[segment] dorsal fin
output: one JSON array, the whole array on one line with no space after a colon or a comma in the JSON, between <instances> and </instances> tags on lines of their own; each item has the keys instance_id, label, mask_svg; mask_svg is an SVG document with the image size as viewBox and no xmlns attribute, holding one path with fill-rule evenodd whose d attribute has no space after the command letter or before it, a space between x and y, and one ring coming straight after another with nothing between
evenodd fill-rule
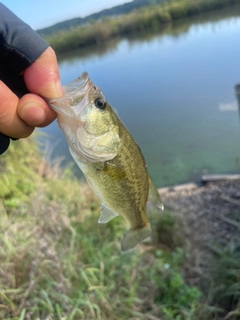
<instances>
[{"instance_id":1,"label":"dorsal fin","mask_svg":"<svg viewBox=\"0 0 240 320\"><path fill-rule=\"evenodd\" d=\"M149 179L149 189L148 202L148 206L152 206L156 208L158 210L164 210L164 206L163 205L159 194L151 179L150 180L150 176Z\"/></svg>"},{"instance_id":2,"label":"dorsal fin","mask_svg":"<svg viewBox=\"0 0 240 320\"><path fill-rule=\"evenodd\" d=\"M98 222L99 223L106 223L115 217L119 215L118 214L114 212L110 209L103 203L102 203L101 207L100 216Z\"/></svg>"}]
</instances>

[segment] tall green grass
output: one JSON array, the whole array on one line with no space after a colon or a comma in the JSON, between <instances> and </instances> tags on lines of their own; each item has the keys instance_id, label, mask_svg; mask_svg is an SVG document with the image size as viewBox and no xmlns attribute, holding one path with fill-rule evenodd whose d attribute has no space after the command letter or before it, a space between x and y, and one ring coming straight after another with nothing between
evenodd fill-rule
<instances>
[{"instance_id":1,"label":"tall green grass","mask_svg":"<svg viewBox=\"0 0 240 320\"><path fill-rule=\"evenodd\" d=\"M207 261L204 278L203 277L201 287L204 293L203 303L198 305L197 315L199 320L218 320L222 319L227 320L236 320L240 319L240 243L239 239L234 241L231 241L224 247L217 244L212 245L211 248L213 255L212 259Z\"/></svg>"},{"instance_id":2,"label":"tall green grass","mask_svg":"<svg viewBox=\"0 0 240 320\"><path fill-rule=\"evenodd\" d=\"M150 29L154 30L161 29L165 24L178 19L192 16L194 15L212 10L223 8L240 2L239 0L169 0L160 5L153 5L136 10L130 13L113 19L105 18L98 22L90 21L89 25L76 28L66 31L62 31L53 36L45 38L51 45L57 53L63 53L67 52L90 45L103 43L107 40L116 36L126 36L133 33Z\"/></svg>"},{"instance_id":3,"label":"tall green grass","mask_svg":"<svg viewBox=\"0 0 240 320\"><path fill-rule=\"evenodd\" d=\"M73 319L100 320L141 319L147 320L160 319L190 319L200 295L198 290L187 285L182 275L182 268L185 258L185 252L177 246L179 237L171 236L178 227L175 219L166 212L161 216L153 217L156 235L153 242L142 244L130 253L122 254L120 250L120 243L126 228L124 220L119 216L106 225L97 225L100 202L85 183L81 183L71 175L71 170L62 171L58 166L50 167L44 161L39 153L34 139L24 139L13 143L8 151L1 157L0 188L0 319ZM161 244L157 235L162 230Z\"/></svg>"},{"instance_id":4,"label":"tall green grass","mask_svg":"<svg viewBox=\"0 0 240 320\"><path fill-rule=\"evenodd\" d=\"M183 275L186 266L189 271L190 266L184 240L184 222L166 210L162 215L151 215L151 221L154 231L153 241L139 245L135 250L123 255L120 250L120 243L126 228L124 220L120 217L114 219L105 225L97 225L100 204L98 199L84 182L80 182L72 176L70 168L63 170L58 165L48 166L39 152L35 140L31 138L13 142L10 148L0 159L0 319L12 319L16 320L31 319L58 319L111 320L133 319L154 320L158 319L169 320L236 320L240 318L240 241L231 242L225 247L216 244L210 248L213 254L211 259L205 261L199 288L189 286Z\"/></svg>"}]
</instances>

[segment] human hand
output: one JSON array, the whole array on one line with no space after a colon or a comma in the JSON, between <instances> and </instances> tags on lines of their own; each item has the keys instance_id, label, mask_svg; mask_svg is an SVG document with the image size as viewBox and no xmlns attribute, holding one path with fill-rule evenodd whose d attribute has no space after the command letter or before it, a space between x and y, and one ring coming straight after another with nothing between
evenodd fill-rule
<instances>
[{"instance_id":1,"label":"human hand","mask_svg":"<svg viewBox=\"0 0 240 320\"><path fill-rule=\"evenodd\" d=\"M40 57L26 69L23 72L23 77L27 88L30 92L19 98L0 80L0 132L8 136L15 138L23 138L29 136L33 131L35 127L43 127L49 125L56 117L55 112L50 109L43 98L55 98L63 95L63 90L60 81L58 66L56 56L52 48L48 47Z\"/></svg>"}]
</instances>

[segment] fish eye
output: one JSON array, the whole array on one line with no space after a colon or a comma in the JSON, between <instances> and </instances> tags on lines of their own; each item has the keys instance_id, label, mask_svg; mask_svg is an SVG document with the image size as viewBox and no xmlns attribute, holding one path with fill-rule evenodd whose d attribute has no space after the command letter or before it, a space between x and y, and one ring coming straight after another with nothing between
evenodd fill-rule
<instances>
[{"instance_id":1,"label":"fish eye","mask_svg":"<svg viewBox=\"0 0 240 320\"><path fill-rule=\"evenodd\" d=\"M95 101L95 105L97 108L102 110L106 108L106 102L102 99L101 98L97 98Z\"/></svg>"}]
</instances>

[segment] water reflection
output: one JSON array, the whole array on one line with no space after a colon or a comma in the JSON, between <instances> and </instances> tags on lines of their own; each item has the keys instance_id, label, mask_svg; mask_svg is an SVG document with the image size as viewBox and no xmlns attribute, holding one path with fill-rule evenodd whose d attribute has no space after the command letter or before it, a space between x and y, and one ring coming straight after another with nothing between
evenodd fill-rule
<instances>
[{"instance_id":1,"label":"water reflection","mask_svg":"<svg viewBox=\"0 0 240 320\"><path fill-rule=\"evenodd\" d=\"M69 82L78 77L84 70L88 71L94 82L103 89L104 94L113 107L118 110L119 115L141 148L146 160L151 177L157 186L163 186L195 180L199 180L202 173L227 173L236 171L235 159L240 155L240 134L238 118L235 112L224 112L236 108L235 97L233 87L239 81L240 67L239 57L240 53L239 29L240 25L240 5L234 7L165 25L161 30L153 30L132 35L124 39L117 38L106 43L59 56L61 77L64 84ZM63 139L58 127L55 123L43 130L54 136L53 140ZM66 155L66 163L71 159L68 152L66 142L62 141L56 148L56 155Z\"/></svg>"},{"instance_id":2,"label":"water reflection","mask_svg":"<svg viewBox=\"0 0 240 320\"><path fill-rule=\"evenodd\" d=\"M117 50L117 48L120 38L115 38L111 40L100 45L93 45L73 51L68 53L62 54L58 56L58 60L60 64L66 61L69 63L73 63L78 60L81 59L82 61L87 60L96 56L101 57L107 54L108 53L112 53Z\"/></svg>"}]
</instances>

